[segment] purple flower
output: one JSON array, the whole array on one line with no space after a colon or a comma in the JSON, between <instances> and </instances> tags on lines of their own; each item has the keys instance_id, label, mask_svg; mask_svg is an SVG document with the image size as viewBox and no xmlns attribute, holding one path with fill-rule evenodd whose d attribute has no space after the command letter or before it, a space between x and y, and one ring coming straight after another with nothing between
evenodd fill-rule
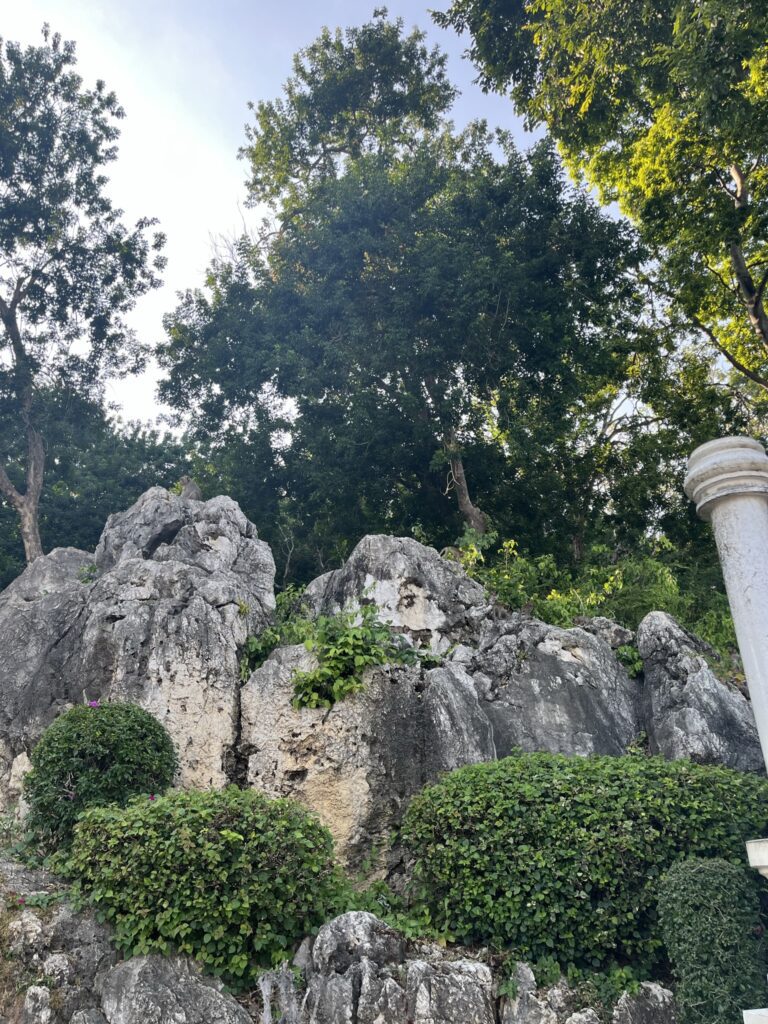
<instances>
[{"instance_id":1,"label":"purple flower","mask_svg":"<svg viewBox=\"0 0 768 1024\"><path fill-rule=\"evenodd\" d=\"M92 701L88 701L88 706L92 708L99 708L101 703L97 700L90 700Z\"/></svg>"},{"instance_id":2,"label":"purple flower","mask_svg":"<svg viewBox=\"0 0 768 1024\"><path fill-rule=\"evenodd\" d=\"M155 794L150 794L149 797L150 802L155 800Z\"/></svg>"}]
</instances>

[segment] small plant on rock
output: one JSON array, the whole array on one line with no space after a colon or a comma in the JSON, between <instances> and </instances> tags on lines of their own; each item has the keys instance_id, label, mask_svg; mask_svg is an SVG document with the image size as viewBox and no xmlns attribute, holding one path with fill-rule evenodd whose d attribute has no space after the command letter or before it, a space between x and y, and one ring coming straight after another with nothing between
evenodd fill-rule
<instances>
[{"instance_id":1,"label":"small plant on rock","mask_svg":"<svg viewBox=\"0 0 768 1024\"><path fill-rule=\"evenodd\" d=\"M24 794L30 808L26 823L30 837L47 851L69 846L77 817L85 808L113 803L123 804L136 793L161 793L170 786L176 769L176 757L172 742L165 729L147 712L132 704L91 702L75 706L57 718L44 733L31 755L32 769L24 779Z\"/></svg>"}]
</instances>

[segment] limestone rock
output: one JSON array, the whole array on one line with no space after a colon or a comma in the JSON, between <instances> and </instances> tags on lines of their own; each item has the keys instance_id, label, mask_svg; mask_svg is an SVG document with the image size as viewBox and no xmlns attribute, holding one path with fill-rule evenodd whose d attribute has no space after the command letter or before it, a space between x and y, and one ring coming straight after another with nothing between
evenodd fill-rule
<instances>
[{"instance_id":1,"label":"limestone rock","mask_svg":"<svg viewBox=\"0 0 768 1024\"><path fill-rule=\"evenodd\" d=\"M573 755L622 754L642 729L639 711L640 685L629 677L605 641L579 628L565 630L516 613L505 621L486 623L476 651L462 658L482 699L482 707L492 724L497 757L505 757L515 748Z\"/></svg>"},{"instance_id":2,"label":"limestone rock","mask_svg":"<svg viewBox=\"0 0 768 1024\"><path fill-rule=\"evenodd\" d=\"M642 983L636 996L625 993L621 996L614 1010L611 1024L675 1024L676 1019L673 993L655 983Z\"/></svg>"},{"instance_id":3,"label":"limestone rock","mask_svg":"<svg viewBox=\"0 0 768 1024\"><path fill-rule=\"evenodd\" d=\"M408 799L443 772L464 764L494 759L495 751L490 723L483 712L471 680L458 665L424 672L417 666L389 666L367 671L365 689L326 709L292 708L293 672L312 668L313 659L302 646L276 650L262 667L254 672L241 693L242 749L247 759L247 782L272 796L293 796L314 810L332 832L340 856L356 867L373 849L384 847L390 831L399 822Z\"/></svg>"},{"instance_id":4,"label":"limestone rock","mask_svg":"<svg viewBox=\"0 0 768 1024\"><path fill-rule=\"evenodd\" d=\"M274 562L268 546L257 539L256 531L233 500L220 496L207 502L189 501L153 487L129 509L109 518L94 556L66 548L38 559L0 597L0 643L4 656L0 672L0 799L9 800L11 767L18 756L28 751L57 714L84 697L130 701L147 709L165 725L178 748L181 784L204 787L225 785L234 770L239 723L238 647L268 622L274 607Z\"/></svg>"},{"instance_id":5,"label":"limestone rock","mask_svg":"<svg viewBox=\"0 0 768 1024\"><path fill-rule=\"evenodd\" d=\"M162 1024L172 1021L176 1024L253 1024L249 1015L214 979L205 976L185 958L151 955L136 957L117 964L100 981L101 1009L108 1024Z\"/></svg>"},{"instance_id":6,"label":"limestone rock","mask_svg":"<svg viewBox=\"0 0 768 1024\"><path fill-rule=\"evenodd\" d=\"M478 623L489 614L491 607L482 587L470 579L458 564L441 558L437 551L409 538L369 535L359 542L343 567L319 577L306 588L304 598L316 614L332 614L361 601L370 601L376 604L383 619L435 650L444 651L453 643L473 633Z\"/></svg>"},{"instance_id":7,"label":"limestone rock","mask_svg":"<svg viewBox=\"0 0 768 1024\"><path fill-rule=\"evenodd\" d=\"M576 616L574 620L574 625L579 627L603 640L614 650L633 643L635 639L635 633L631 630L608 618L603 616L590 617L586 616Z\"/></svg>"},{"instance_id":8,"label":"limestone rock","mask_svg":"<svg viewBox=\"0 0 768 1024\"><path fill-rule=\"evenodd\" d=\"M343 915L320 930L313 948L300 1024L471 1024L495 1024L492 974L487 965L466 959L444 960L404 959L404 944L399 936L371 914L352 913Z\"/></svg>"},{"instance_id":9,"label":"limestone rock","mask_svg":"<svg viewBox=\"0 0 768 1024\"><path fill-rule=\"evenodd\" d=\"M405 941L401 935L374 915L366 912L347 912L320 928L312 947L311 965L313 972L329 974L342 974L353 964L368 959L380 964L401 964L404 960Z\"/></svg>"},{"instance_id":10,"label":"limestone rock","mask_svg":"<svg viewBox=\"0 0 768 1024\"><path fill-rule=\"evenodd\" d=\"M18 769L11 783L11 773L17 758L23 755L57 714L73 702L82 699L75 661L89 590L81 580L83 573L93 562L93 555L71 548L62 548L36 560L0 594L0 648L2 655L0 666L0 811L18 796Z\"/></svg>"},{"instance_id":11,"label":"limestone rock","mask_svg":"<svg viewBox=\"0 0 768 1024\"><path fill-rule=\"evenodd\" d=\"M650 612L639 625L637 636L638 647L644 662L644 696L646 727L652 752L661 754L670 759L688 758L701 763L714 763L745 771L764 771L763 759L751 707L743 695L718 680L701 653L701 645L670 616L662 612Z\"/></svg>"},{"instance_id":12,"label":"limestone rock","mask_svg":"<svg viewBox=\"0 0 768 1024\"><path fill-rule=\"evenodd\" d=\"M534 975L530 967L524 963L517 963L512 976L517 988L516 997L504 999L500 1016L501 1024L558 1024L558 1018L555 1012L547 1003L545 999L539 999L537 995L537 988Z\"/></svg>"}]
</instances>

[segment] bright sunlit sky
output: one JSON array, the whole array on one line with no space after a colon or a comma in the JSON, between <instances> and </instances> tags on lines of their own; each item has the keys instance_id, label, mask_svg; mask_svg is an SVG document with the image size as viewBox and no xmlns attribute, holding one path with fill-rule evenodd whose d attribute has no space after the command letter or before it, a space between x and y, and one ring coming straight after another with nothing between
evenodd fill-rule
<instances>
[{"instance_id":1,"label":"bright sunlit sky","mask_svg":"<svg viewBox=\"0 0 768 1024\"><path fill-rule=\"evenodd\" d=\"M216 238L237 236L245 224L258 222L258 213L244 209L246 164L236 158L250 114L247 102L276 98L290 72L293 53L312 42L322 27L353 26L369 20L377 3L354 0L284 0L280 3L252 0L134 0L4 0L0 29L4 38L38 44L43 23L77 43L78 70L87 86L102 77L125 109L118 158L110 167L112 197L130 222L141 216L156 216L167 236L165 286L140 300L130 320L142 339L152 342L162 337L162 315L175 307L177 291L201 285ZM462 92L452 114L457 126L481 116L491 124L513 130L520 146L529 144L508 100L484 94L472 81L476 72L462 54L467 41L433 24L428 7L417 0L396 0L387 5L391 17L402 16L408 29L418 26L449 55L449 76ZM124 419L154 420L161 410L155 399L156 368L141 377L108 384L107 399L120 404ZM432 7L446 9L448 0Z\"/></svg>"}]
</instances>

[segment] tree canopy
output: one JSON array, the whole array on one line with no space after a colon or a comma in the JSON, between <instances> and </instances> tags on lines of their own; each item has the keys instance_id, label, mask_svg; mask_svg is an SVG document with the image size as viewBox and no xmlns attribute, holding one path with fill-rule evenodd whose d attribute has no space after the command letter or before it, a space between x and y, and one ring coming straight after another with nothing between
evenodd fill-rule
<instances>
[{"instance_id":1,"label":"tree canopy","mask_svg":"<svg viewBox=\"0 0 768 1024\"><path fill-rule=\"evenodd\" d=\"M274 439L271 458L286 514L310 526L316 548L331 551L368 531L424 531L428 537L451 543L463 526L482 534L491 520L523 532L561 533L580 548L586 526L601 514L603 427L639 354L659 345L647 322L638 274L644 254L631 228L603 215L585 192L568 187L553 148L544 141L523 157L507 136L477 124L457 134L445 117L450 87L428 88L443 62L433 53L407 82L414 95L393 112L389 105L365 128L366 145L341 140L337 127L353 122L359 101L357 89L331 89L340 68L354 68L354 82L396 82L398 68L417 66L411 55L418 37L404 35L401 24L379 18L362 29L322 37L296 60L297 77L313 85L298 105L294 78L286 85L286 100L260 106L271 114L266 128L259 120L246 151L256 182L290 181L278 203L274 230L258 243L242 240L233 258L213 265L206 290L190 291L167 323L169 338L160 355L169 372L162 394L177 410L194 413L199 430L209 439L224 425L247 424ZM272 146L273 138L311 138L314 153L333 152L334 160L307 159L303 149L286 164L293 147ZM361 65L360 39L372 66ZM322 96L322 126L315 114Z\"/></svg>"},{"instance_id":2,"label":"tree canopy","mask_svg":"<svg viewBox=\"0 0 768 1024\"><path fill-rule=\"evenodd\" d=\"M615 201L638 226L660 262L656 286L675 313L679 314L764 395L768 388L768 314L764 303L768 274L768 8L762 0L638 0L607 0L598 4L584 0L454 0L446 13L435 15L438 23L471 34L469 51L485 87L507 92L531 124L545 124L558 143L569 167L598 188L604 202Z\"/></svg>"},{"instance_id":3,"label":"tree canopy","mask_svg":"<svg viewBox=\"0 0 768 1024\"><path fill-rule=\"evenodd\" d=\"M137 297L159 284L158 271L162 269L162 234L149 232L153 221L142 219L130 229L108 195L104 168L116 158L117 121L124 115L115 96L100 82L86 90L75 70L75 47L45 29L43 45L23 48L15 42L0 40L0 417L13 426L0 437L0 495L15 510L28 562L43 553L38 524L38 505L43 485L46 441L41 426L46 391L57 387L87 396L97 396L105 375L130 372L140 366L145 352L126 327L124 316Z\"/></svg>"}]
</instances>

